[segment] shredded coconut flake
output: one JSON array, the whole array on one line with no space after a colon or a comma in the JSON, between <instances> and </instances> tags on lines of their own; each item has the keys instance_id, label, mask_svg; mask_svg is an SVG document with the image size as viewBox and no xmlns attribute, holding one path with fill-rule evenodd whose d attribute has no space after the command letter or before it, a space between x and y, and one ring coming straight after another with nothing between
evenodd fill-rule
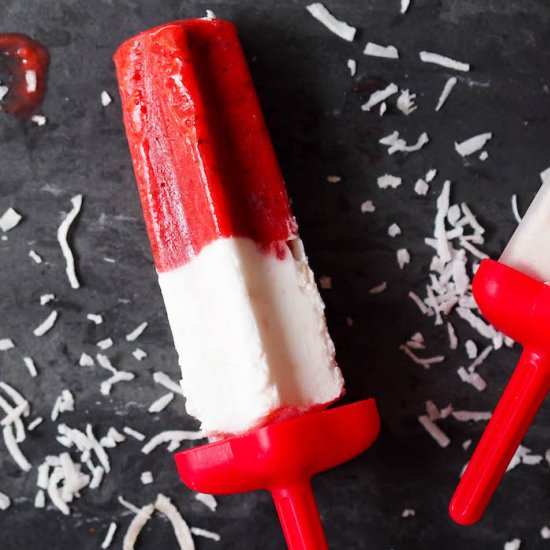
<instances>
[{"instance_id":1,"label":"shredded coconut flake","mask_svg":"<svg viewBox=\"0 0 550 550\"><path fill-rule=\"evenodd\" d=\"M402 231L399 225L395 223L393 223L389 226L388 231L388 235L392 238L402 234Z\"/></svg>"},{"instance_id":2,"label":"shredded coconut flake","mask_svg":"<svg viewBox=\"0 0 550 550\"><path fill-rule=\"evenodd\" d=\"M472 421L477 422L490 420L492 413L488 411L453 411L452 416L457 420L463 422L467 422Z\"/></svg>"},{"instance_id":3,"label":"shredded coconut flake","mask_svg":"<svg viewBox=\"0 0 550 550\"><path fill-rule=\"evenodd\" d=\"M391 59L399 59L399 54L397 49L394 45L383 46L372 42L368 42L365 47L363 52L365 55L384 58Z\"/></svg>"},{"instance_id":4,"label":"shredded coconut flake","mask_svg":"<svg viewBox=\"0 0 550 550\"><path fill-rule=\"evenodd\" d=\"M519 225L520 222L521 224L522 219L519 213L518 207L517 196L516 194L513 194L511 200L512 211L515 219Z\"/></svg>"},{"instance_id":5,"label":"shredded coconut flake","mask_svg":"<svg viewBox=\"0 0 550 550\"><path fill-rule=\"evenodd\" d=\"M398 177L388 174L381 175L377 179L377 184L380 189L395 188L399 187L402 183L402 178Z\"/></svg>"},{"instance_id":6,"label":"shredded coconut flake","mask_svg":"<svg viewBox=\"0 0 550 550\"><path fill-rule=\"evenodd\" d=\"M50 293L48 294L44 294L40 296L40 305L43 306L55 299L55 295Z\"/></svg>"},{"instance_id":7,"label":"shredded coconut flake","mask_svg":"<svg viewBox=\"0 0 550 550\"><path fill-rule=\"evenodd\" d=\"M376 208L372 200L367 200L362 203L360 208L362 213L371 213L375 212Z\"/></svg>"},{"instance_id":8,"label":"shredded coconut flake","mask_svg":"<svg viewBox=\"0 0 550 550\"><path fill-rule=\"evenodd\" d=\"M76 273L74 256L69 246L67 238L70 227L80 212L82 204L82 195L80 194L71 198L72 208L58 227L57 236L66 264L66 272L71 288L78 289L80 286Z\"/></svg>"},{"instance_id":9,"label":"shredded coconut flake","mask_svg":"<svg viewBox=\"0 0 550 550\"><path fill-rule=\"evenodd\" d=\"M38 114L31 116L31 121L40 127L45 125L47 122L47 117L43 115L39 114Z\"/></svg>"},{"instance_id":10,"label":"shredded coconut flake","mask_svg":"<svg viewBox=\"0 0 550 550\"><path fill-rule=\"evenodd\" d=\"M149 407L148 412L151 413L156 413L160 412L166 408L174 398L174 393L169 392L158 399L152 403Z\"/></svg>"},{"instance_id":11,"label":"shredded coconut flake","mask_svg":"<svg viewBox=\"0 0 550 550\"><path fill-rule=\"evenodd\" d=\"M125 426L124 428L123 426L123 431L128 435L139 441L144 441L147 437L142 433L129 427Z\"/></svg>"},{"instance_id":12,"label":"shredded coconut flake","mask_svg":"<svg viewBox=\"0 0 550 550\"><path fill-rule=\"evenodd\" d=\"M145 471L141 473L140 478L141 483L144 485L152 484L154 480L153 476L151 471Z\"/></svg>"},{"instance_id":13,"label":"shredded coconut flake","mask_svg":"<svg viewBox=\"0 0 550 550\"><path fill-rule=\"evenodd\" d=\"M136 359L140 361L147 357L147 353L143 350L140 348L136 348L132 353L132 354L134 357Z\"/></svg>"},{"instance_id":14,"label":"shredded coconut flake","mask_svg":"<svg viewBox=\"0 0 550 550\"><path fill-rule=\"evenodd\" d=\"M405 266L410 263L410 254L407 249L403 248L398 250L397 251L396 256L398 264L400 269L404 269Z\"/></svg>"},{"instance_id":15,"label":"shredded coconut flake","mask_svg":"<svg viewBox=\"0 0 550 550\"><path fill-rule=\"evenodd\" d=\"M115 522L111 522L104 538L101 545L101 549L104 550L108 549L110 547L117 529L117 525Z\"/></svg>"},{"instance_id":16,"label":"shredded coconut flake","mask_svg":"<svg viewBox=\"0 0 550 550\"><path fill-rule=\"evenodd\" d=\"M348 59L347 62L347 67L350 73L350 76L353 77L356 75L357 68L357 64L356 60L352 59Z\"/></svg>"},{"instance_id":17,"label":"shredded coconut flake","mask_svg":"<svg viewBox=\"0 0 550 550\"><path fill-rule=\"evenodd\" d=\"M113 346L113 341L110 337L108 338L107 338L97 342L96 345L98 347L102 350L104 350L108 349Z\"/></svg>"},{"instance_id":18,"label":"shredded coconut flake","mask_svg":"<svg viewBox=\"0 0 550 550\"><path fill-rule=\"evenodd\" d=\"M421 133L415 144L407 145L404 139L400 138L398 130L379 140L379 143L388 146L387 154L391 155L397 152L403 152L408 153L418 151L429 142L429 135L425 132Z\"/></svg>"},{"instance_id":19,"label":"shredded coconut flake","mask_svg":"<svg viewBox=\"0 0 550 550\"><path fill-rule=\"evenodd\" d=\"M322 3L317 2L306 6L306 10L316 19L332 32L347 41L353 41L356 33L356 28L346 23L335 18Z\"/></svg>"},{"instance_id":20,"label":"shredded coconut flake","mask_svg":"<svg viewBox=\"0 0 550 550\"><path fill-rule=\"evenodd\" d=\"M506 542L504 546L504 550L519 550L521 545L521 540L517 538L513 539L513 540Z\"/></svg>"},{"instance_id":21,"label":"shredded coconut flake","mask_svg":"<svg viewBox=\"0 0 550 550\"><path fill-rule=\"evenodd\" d=\"M87 319L91 321L95 324L98 325L102 323L103 323L103 318L101 314L88 313L87 315Z\"/></svg>"},{"instance_id":22,"label":"shredded coconut flake","mask_svg":"<svg viewBox=\"0 0 550 550\"><path fill-rule=\"evenodd\" d=\"M180 550L194 550L195 546L192 537L191 532L187 524L177 509L172 503L169 498L164 495L159 493L155 502L155 508L166 516L172 525Z\"/></svg>"},{"instance_id":23,"label":"shredded coconut flake","mask_svg":"<svg viewBox=\"0 0 550 550\"><path fill-rule=\"evenodd\" d=\"M409 115L417 109L417 105L415 103L416 94L410 93L408 89L406 89L401 91L396 103L397 109L407 116Z\"/></svg>"},{"instance_id":24,"label":"shredded coconut flake","mask_svg":"<svg viewBox=\"0 0 550 550\"><path fill-rule=\"evenodd\" d=\"M45 335L48 331L52 329L56 321L59 313L55 310L53 310L44 321L40 324L33 330L33 334L38 337Z\"/></svg>"},{"instance_id":25,"label":"shredded coconut flake","mask_svg":"<svg viewBox=\"0 0 550 550\"><path fill-rule=\"evenodd\" d=\"M423 179L419 178L416 182L414 188L414 190L417 195L424 196L428 193L430 187L427 182Z\"/></svg>"},{"instance_id":26,"label":"shredded coconut flake","mask_svg":"<svg viewBox=\"0 0 550 550\"><path fill-rule=\"evenodd\" d=\"M168 450L173 451L177 449L183 440L195 440L202 439L205 437L203 433L199 431L167 430L169 431L164 431L156 435L152 438L141 449L142 453L149 454L159 446L165 443L169 443Z\"/></svg>"},{"instance_id":27,"label":"shredded coconut flake","mask_svg":"<svg viewBox=\"0 0 550 550\"><path fill-rule=\"evenodd\" d=\"M108 92L104 90L103 90L100 95L100 100L103 107L106 107L112 103L112 98Z\"/></svg>"},{"instance_id":28,"label":"shredded coconut flake","mask_svg":"<svg viewBox=\"0 0 550 550\"><path fill-rule=\"evenodd\" d=\"M148 322L143 322L139 325L132 331L126 335L126 340L130 342L136 340L144 331L147 327L148 326Z\"/></svg>"},{"instance_id":29,"label":"shredded coconut flake","mask_svg":"<svg viewBox=\"0 0 550 550\"><path fill-rule=\"evenodd\" d=\"M85 353L82 353L79 360L79 365L83 367L87 367L95 365L94 364L94 359L89 355Z\"/></svg>"},{"instance_id":30,"label":"shredded coconut flake","mask_svg":"<svg viewBox=\"0 0 550 550\"><path fill-rule=\"evenodd\" d=\"M15 345L12 339L8 338L2 338L4 339L0 339L0 351L6 351L15 347Z\"/></svg>"},{"instance_id":31,"label":"shredded coconut flake","mask_svg":"<svg viewBox=\"0 0 550 550\"><path fill-rule=\"evenodd\" d=\"M191 527L190 530L193 535L199 536L213 540L217 542L221 541L221 536L217 533L204 529L197 527Z\"/></svg>"},{"instance_id":32,"label":"shredded coconut flake","mask_svg":"<svg viewBox=\"0 0 550 550\"><path fill-rule=\"evenodd\" d=\"M23 217L16 211L10 207L4 213L0 218L0 228L3 232L7 232L11 230L17 226Z\"/></svg>"},{"instance_id":33,"label":"shredded coconut flake","mask_svg":"<svg viewBox=\"0 0 550 550\"><path fill-rule=\"evenodd\" d=\"M139 509L138 511L132 520L125 534L123 541L123 550L134 550L136 541L144 526L149 520L154 512L155 507L152 503Z\"/></svg>"},{"instance_id":34,"label":"shredded coconut flake","mask_svg":"<svg viewBox=\"0 0 550 550\"><path fill-rule=\"evenodd\" d=\"M9 508L11 504L11 501L9 497L4 493L0 492L0 510L3 511Z\"/></svg>"},{"instance_id":35,"label":"shredded coconut flake","mask_svg":"<svg viewBox=\"0 0 550 550\"><path fill-rule=\"evenodd\" d=\"M404 509L402 512L401 517L404 518L415 517L415 510L413 509Z\"/></svg>"},{"instance_id":36,"label":"shredded coconut flake","mask_svg":"<svg viewBox=\"0 0 550 550\"><path fill-rule=\"evenodd\" d=\"M25 80L26 88L27 92L32 93L36 92L37 88L37 76L36 71L32 70L26 70L25 73Z\"/></svg>"},{"instance_id":37,"label":"shredded coconut flake","mask_svg":"<svg viewBox=\"0 0 550 550\"><path fill-rule=\"evenodd\" d=\"M478 151L483 148L490 139L492 139L492 132L487 132L472 137L466 140L459 143L455 142L454 146L456 151L460 156L465 157L470 155Z\"/></svg>"},{"instance_id":38,"label":"shredded coconut flake","mask_svg":"<svg viewBox=\"0 0 550 550\"><path fill-rule=\"evenodd\" d=\"M390 97L400 91L395 83L391 83L384 88L385 89L378 90L372 93L366 103L361 106L362 111L369 111L375 106L383 102Z\"/></svg>"},{"instance_id":39,"label":"shredded coconut flake","mask_svg":"<svg viewBox=\"0 0 550 550\"><path fill-rule=\"evenodd\" d=\"M218 504L217 501L213 495L202 493L196 493L195 495L195 499L203 504L213 512L215 512L217 508Z\"/></svg>"},{"instance_id":40,"label":"shredded coconut flake","mask_svg":"<svg viewBox=\"0 0 550 550\"><path fill-rule=\"evenodd\" d=\"M449 69L465 72L470 71L470 65L439 54L425 51L421 51L419 54L421 61L425 63L430 63L439 65Z\"/></svg>"},{"instance_id":41,"label":"shredded coconut flake","mask_svg":"<svg viewBox=\"0 0 550 550\"><path fill-rule=\"evenodd\" d=\"M375 294L379 294L383 292L387 289L387 283L388 282L384 281L379 284L375 286L370 288L368 292L373 295Z\"/></svg>"},{"instance_id":42,"label":"shredded coconut flake","mask_svg":"<svg viewBox=\"0 0 550 550\"><path fill-rule=\"evenodd\" d=\"M42 257L35 251L32 249L30 249L28 254L31 259L37 264L41 264L43 261Z\"/></svg>"},{"instance_id":43,"label":"shredded coconut flake","mask_svg":"<svg viewBox=\"0 0 550 550\"><path fill-rule=\"evenodd\" d=\"M439 97L435 109L436 112L440 110L443 106L447 100L450 94L457 83L457 77L452 77L447 80Z\"/></svg>"},{"instance_id":44,"label":"shredded coconut flake","mask_svg":"<svg viewBox=\"0 0 550 550\"><path fill-rule=\"evenodd\" d=\"M547 526L543 526L540 531L540 534L541 538L546 539L544 540L550 539L550 528Z\"/></svg>"},{"instance_id":45,"label":"shredded coconut flake","mask_svg":"<svg viewBox=\"0 0 550 550\"><path fill-rule=\"evenodd\" d=\"M401 4L400 11L401 14L405 14L409 8L411 1L412 0L401 0Z\"/></svg>"},{"instance_id":46,"label":"shredded coconut flake","mask_svg":"<svg viewBox=\"0 0 550 550\"><path fill-rule=\"evenodd\" d=\"M450 440L448 436L426 415L422 415L418 417L418 420L428 433L441 447L445 448L450 444Z\"/></svg>"}]
</instances>

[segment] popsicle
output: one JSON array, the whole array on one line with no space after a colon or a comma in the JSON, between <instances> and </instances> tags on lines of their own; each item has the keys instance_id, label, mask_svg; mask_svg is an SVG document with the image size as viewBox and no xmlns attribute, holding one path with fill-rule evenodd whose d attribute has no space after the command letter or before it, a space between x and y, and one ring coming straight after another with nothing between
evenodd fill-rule
<instances>
[{"instance_id":1,"label":"popsicle","mask_svg":"<svg viewBox=\"0 0 550 550\"><path fill-rule=\"evenodd\" d=\"M173 22L145 32L123 43L114 56L128 140L159 281L182 372L181 384L189 413L200 420L203 431L222 440L175 455L182 481L201 492L227 493L265 488L272 492L290 548L325 549L326 544L309 482L313 474L345 461L368 447L378 434L379 419L372 399L330 410L324 409L343 394L343 377L335 361L335 350L327 329L322 302L300 240L283 180L235 28L231 23L213 18Z\"/></svg>"},{"instance_id":2,"label":"popsicle","mask_svg":"<svg viewBox=\"0 0 550 550\"><path fill-rule=\"evenodd\" d=\"M457 522L465 525L473 523L480 519L515 453L550 388L550 266L550 179L543 172L543 184L498 261L483 260L473 280L473 294L484 316L500 330L508 335L523 346L521 358L461 479L450 504L450 515Z\"/></svg>"}]
</instances>

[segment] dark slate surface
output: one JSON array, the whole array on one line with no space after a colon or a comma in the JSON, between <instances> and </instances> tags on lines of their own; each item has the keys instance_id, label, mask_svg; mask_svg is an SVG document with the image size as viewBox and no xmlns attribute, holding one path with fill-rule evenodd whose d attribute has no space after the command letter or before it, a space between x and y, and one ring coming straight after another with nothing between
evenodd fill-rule
<instances>
[{"instance_id":1,"label":"dark slate surface","mask_svg":"<svg viewBox=\"0 0 550 550\"><path fill-rule=\"evenodd\" d=\"M24 215L24 222L0 243L0 337L13 337L18 347L0 354L0 377L18 387L33 403L33 414L48 416L55 397L67 386L76 396L77 412L64 414L61 420L80 429L90 421L101 434L109 426L130 425L151 435L163 429L195 428L181 401L151 417L145 410L163 392L152 383L151 373L158 368L177 378L178 367L153 268L123 131L111 55L124 37L172 19L202 16L207 7L238 25L311 261L317 275L332 275L333 289L324 291L328 320L348 385L348 400L376 396L383 420L382 436L363 457L315 479L314 484L331 549L499 549L512 537L522 538L526 549L545 547L538 530L549 520L550 489L548 464L519 467L507 475L484 520L472 528L457 527L445 512L460 469L468 458L460 443L480 436L483 426L446 420L442 426L452 439L451 447L441 450L416 421L427 398L472 410L491 410L512 370L519 349L495 352L480 370L490 386L482 395L459 381L454 371L467 360L463 349L449 355L444 331L433 326L406 297L410 288L422 293L432 252L422 241L431 234L436 198L444 178L452 178L454 200L467 200L487 229L487 251L496 255L514 229L509 197L516 192L523 210L539 185L539 172L550 165L549 33L550 6L544 1L413 0L409 14L401 17L397 0L326 2L338 16L361 29L354 44L344 42L312 19L299 1L132 1L5 0L0 7L0 31L28 33L49 47L52 59L48 92L43 109L50 122L40 129L5 116L0 117L0 213L12 205ZM220 532L221 544L197 538L198 549L279 549L284 545L269 497L263 493L222 497L218 512L210 513L178 480L170 455L161 449L146 457L132 440L111 453L113 470L98 491L85 490L68 518L50 507L43 512L33 509L36 474L21 474L0 442L0 489L13 497L14 507L0 514L0 549L97 549L110 520L120 523L116 548L131 517L115 500L119 494L140 505L150 501L159 490L169 494L191 524ZM138 374L135 383L119 385L107 399L98 392L105 371L77 367L80 352L93 352L95 342L108 335L117 342L109 354L115 363ZM83 289L70 290L54 232L75 193L84 193L84 208L72 235ZM391 80L417 93L419 110L408 118L392 109L383 118L359 111L372 87ZM459 83L441 113L432 110L450 71L420 63L416 53L425 48L473 63L474 71L458 75ZM426 372L399 353L399 344L417 330L423 331L432 353L448 353L445 363ZM376 141L396 128L410 141L425 129L432 141L420 154L387 157ZM35 467L45 455L63 450L54 438L55 425L47 420L21 446ZM484 131L494 131L487 162L460 159L453 150L453 143ZM176 548L170 524L157 517L146 528L138 548ZM32 329L51 309L37 304L43 292L55 292L60 318L55 328L44 338L33 337ZM524 443L540 454L548 447L549 405L545 403ZM364 57L361 52L367 40L395 44L402 54L399 62ZM150 326L138 342L150 355L139 364L122 336L144 319ZM411 191L415 180L433 166L440 172L428 197L418 197ZM399 172L406 184L396 191L377 189L375 178L385 172ZM394 254L403 245L410 249L413 263L400 273ZM34 355L41 373L32 381L22 365L21 356ZM361 215L358 205L369 197L378 206L375 215ZM150 468L156 477L154 486L141 487L139 473ZM106 323L97 327L84 319L87 312L102 312ZM385 231L394 220L403 228L403 236L390 240ZM345 66L348 56L358 60L358 75L351 79ZM31 246L46 259L42 265L33 264L26 254ZM366 291L385 279L389 290L375 297ZM116 100L104 110L98 98L105 88ZM461 340L475 335L453 316ZM401 519L405 507L417 510L415 518ZM341 175L342 184L327 184L329 174Z\"/></svg>"}]
</instances>

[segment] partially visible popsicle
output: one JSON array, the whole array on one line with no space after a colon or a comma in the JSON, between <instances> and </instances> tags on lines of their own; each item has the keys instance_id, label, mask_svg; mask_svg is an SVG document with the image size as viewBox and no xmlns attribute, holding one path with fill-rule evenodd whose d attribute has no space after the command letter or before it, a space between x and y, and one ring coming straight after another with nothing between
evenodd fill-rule
<instances>
[{"instance_id":1,"label":"partially visible popsicle","mask_svg":"<svg viewBox=\"0 0 550 550\"><path fill-rule=\"evenodd\" d=\"M195 19L167 24L143 33L125 42L115 54L125 125L159 281L182 371L182 385L188 412L199 419L205 433L219 435L241 433L274 420L288 418L312 408L327 406L343 394L343 378L334 358L334 347L327 330L323 305L305 255L289 205L285 187L234 25L219 19Z\"/></svg>"},{"instance_id":2,"label":"partially visible popsicle","mask_svg":"<svg viewBox=\"0 0 550 550\"><path fill-rule=\"evenodd\" d=\"M543 173L543 184L501 256L499 261L483 260L473 280L473 293L484 316L499 329L523 345L523 351L519 362L470 461L450 503L450 516L460 524L472 524L480 519L517 449L550 388L550 182L549 174Z\"/></svg>"}]
</instances>

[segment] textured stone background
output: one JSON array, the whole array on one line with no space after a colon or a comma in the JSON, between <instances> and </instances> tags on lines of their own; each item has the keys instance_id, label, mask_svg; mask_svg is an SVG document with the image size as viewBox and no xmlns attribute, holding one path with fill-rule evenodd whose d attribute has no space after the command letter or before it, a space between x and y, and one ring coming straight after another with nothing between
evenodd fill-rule
<instances>
[{"instance_id":1,"label":"textured stone background","mask_svg":"<svg viewBox=\"0 0 550 550\"><path fill-rule=\"evenodd\" d=\"M141 30L173 19L202 16L207 7L238 25L314 271L332 277L333 289L324 291L328 320L348 386L347 400L376 396L384 424L378 442L364 456L315 480L314 484L331 549L409 550L432 549L499 549L512 537L522 538L526 549L545 547L538 530L550 520L549 465L521 466L507 475L482 523L465 529L453 524L445 512L460 469L468 458L460 443L480 435L484 426L445 421L443 426L453 443L441 450L416 421L427 398L469 410L491 410L518 358L519 349L495 351L480 371L490 386L483 394L457 380L456 368L467 361L463 349L427 372L412 363L397 349L415 330L423 331L432 353L448 353L445 332L434 327L405 296L410 289L422 293L432 252L422 240L432 233L436 198L444 178L452 179L454 200L468 202L487 230L487 252L497 255L514 228L509 197L517 192L522 212L540 183L538 173L550 165L549 28L550 6L543 0L438 0L413 0L409 14L401 17L397 0L326 1L328 8L361 31L353 44L346 43L316 22L305 10L306 2L286 0L175 1L97 0L4 0L0 8L0 31L28 33L49 47L52 59L48 93L42 109L50 122L41 129L6 116L0 118L0 213L11 205L24 215L24 222L0 243L0 337L13 337L18 347L0 354L0 375L31 399L34 414L48 416L54 399L67 386L75 395L78 409L60 419L80 429L89 421L102 433L109 426L130 425L151 435L163 429L194 428L181 400L159 415L149 416L147 408L163 391L152 383L151 373L158 368L177 378L177 364L146 237L122 125L111 56L120 41ZM67 518L54 509L34 510L35 471L23 476L0 443L0 489L14 498L13 508L0 514L0 549L97 549L110 519L120 524L116 548L131 517L115 500L118 493L140 505L150 501L159 490L169 494L191 524L220 532L222 543L197 539L198 549L277 549L284 545L269 495L262 493L221 497L218 512L210 513L178 480L169 452L159 449L148 457L139 452L139 443L130 441L111 453L113 470L98 491L85 490ZM374 81L393 81L416 92L419 109L408 118L393 110L382 117L360 111ZM136 382L118 385L107 399L98 392L105 371L77 367L81 351L94 352L96 342L110 335L116 342L109 354L116 365L137 373ZM78 292L69 289L54 232L75 193L84 193L84 206L71 238L83 286ZM441 113L432 110L450 71L418 62L417 52L423 48L473 63L473 70L463 75ZM428 130L432 141L420 154L388 157L376 140L398 128L409 141ZM22 449L36 466L47 453L63 450L54 438L56 426L48 420L27 438ZM453 143L485 131L494 131L487 162L464 161L453 151ZM175 548L170 525L158 517L147 526L138 548ZM31 332L50 309L37 304L43 292L55 292L60 318L55 328L41 339ZM547 426L550 410L545 403L524 443L542 455L549 446ZM402 55L399 62L367 58L361 53L366 41L397 45ZM135 361L123 336L144 319L150 324L138 344L150 354L146 362ZM413 182L433 166L440 171L428 197L415 196ZM377 189L376 177L386 172L399 172L406 184L396 191ZM22 354L34 355L41 374L31 381L21 362ZM407 246L413 261L403 272L397 268L395 250ZM369 197L378 206L375 215L362 215L358 206ZM156 477L154 486L141 487L139 473L150 468ZM392 221L400 223L404 235L391 241L385 232ZM103 313L106 322L97 327L84 318L88 311ZM358 59L358 75L351 79L346 68L347 57ZM46 259L42 265L33 264L26 254L31 246ZM372 297L367 290L385 279L390 289ZM116 99L104 110L98 98L104 88ZM476 335L453 317L462 341ZM416 518L401 519L403 508L415 508ZM341 184L327 184L326 175L341 175Z\"/></svg>"}]
</instances>

